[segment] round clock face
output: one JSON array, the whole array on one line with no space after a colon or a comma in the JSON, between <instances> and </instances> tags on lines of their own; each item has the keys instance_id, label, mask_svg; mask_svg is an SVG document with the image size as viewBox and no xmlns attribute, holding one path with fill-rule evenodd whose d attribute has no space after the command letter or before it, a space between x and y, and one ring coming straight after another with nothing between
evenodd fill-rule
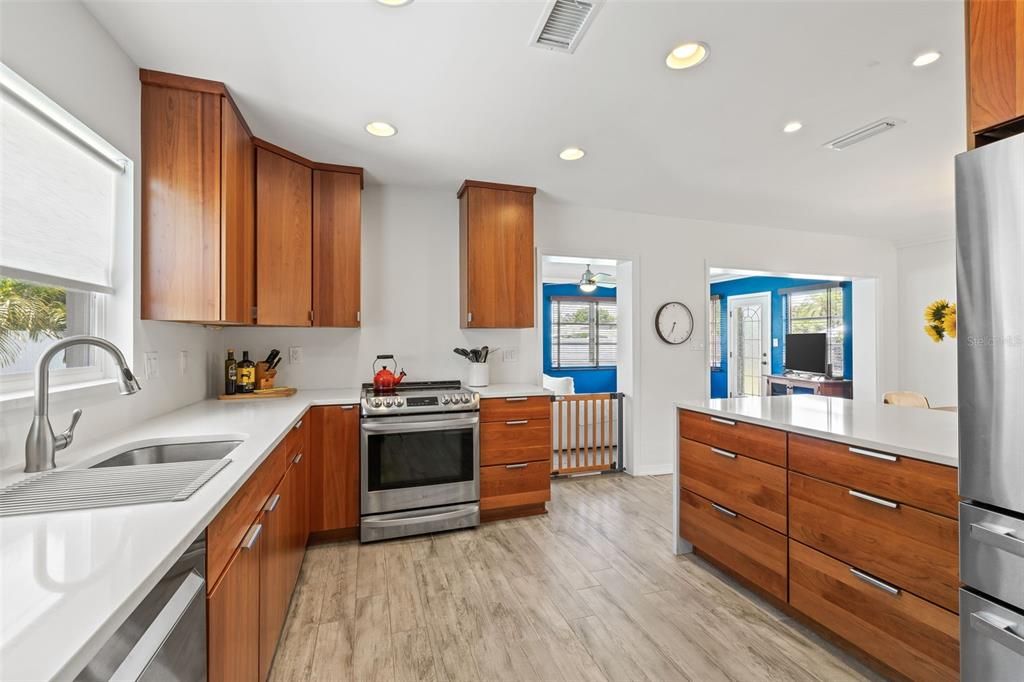
<instances>
[{"instance_id":1,"label":"round clock face","mask_svg":"<svg viewBox=\"0 0 1024 682\"><path fill-rule=\"evenodd\" d=\"M682 344L689 339L693 331L693 318L691 312L687 306L680 302L670 302L661 306L656 315L655 322L656 330L659 336L664 342L674 345Z\"/></svg>"}]
</instances>

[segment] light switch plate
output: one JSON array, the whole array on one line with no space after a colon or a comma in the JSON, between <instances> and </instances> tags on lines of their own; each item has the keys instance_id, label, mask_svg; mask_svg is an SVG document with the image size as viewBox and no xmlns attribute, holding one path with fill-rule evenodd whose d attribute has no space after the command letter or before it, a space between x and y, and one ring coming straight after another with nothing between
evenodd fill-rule
<instances>
[{"instance_id":1,"label":"light switch plate","mask_svg":"<svg viewBox=\"0 0 1024 682\"><path fill-rule=\"evenodd\" d=\"M518 362L519 356L517 347L511 347L502 350L502 358L503 362Z\"/></svg>"},{"instance_id":2,"label":"light switch plate","mask_svg":"<svg viewBox=\"0 0 1024 682\"><path fill-rule=\"evenodd\" d=\"M772 347L774 348L778 348L779 346L779 339L777 338L773 338L772 341Z\"/></svg>"},{"instance_id":3,"label":"light switch plate","mask_svg":"<svg viewBox=\"0 0 1024 682\"><path fill-rule=\"evenodd\" d=\"M145 375L147 379L159 378L159 369L158 352L154 351L144 353Z\"/></svg>"},{"instance_id":4,"label":"light switch plate","mask_svg":"<svg viewBox=\"0 0 1024 682\"><path fill-rule=\"evenodd\" d=\"M178 359L179 361L179 376L185 376L188 370L189 356L188 351L184 350L180 350Z\"/></svg>"},{"instance_id":5,"label":"light switch plate","mask_svg":"<svg viewBox=\"0 0 1024 682\"><path fill-rule=\"evenodd\" d=\"M303 360L303 347L289 347L288 351L289 353L289 364L302 364Z\"/></svg>"}]
</instances>

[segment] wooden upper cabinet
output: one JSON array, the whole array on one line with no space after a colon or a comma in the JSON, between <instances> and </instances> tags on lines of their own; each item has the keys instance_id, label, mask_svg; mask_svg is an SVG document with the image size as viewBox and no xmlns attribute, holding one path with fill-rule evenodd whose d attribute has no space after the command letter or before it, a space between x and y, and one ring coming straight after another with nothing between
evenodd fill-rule
<instances>
[{"instance_id":1,"label":"wooden upper cabinet","mask_svg":"<svg viewBox=\"0 0 1024 682\"><path fill-rule=\"evenodd\" d=\"M313 325L321 327L360 327L361 281L361 174L318 170L313 170Z\"/></svg>"},{"instance_id":2,"label":"wooden upper cabinet","mask_svg":"<svg viewBox=\"0 0 1024 682\"><path fill-rule=\"evenodd\" d=\"M466 180L458 194L460 205L460 325L464 328L528 328L534 326L534 201L535 188Z\"/></svg>"},{"instance_id":3,"label":"wooden upper cabinet","mask_svg":"<svg viewBox=\"0 0 1024 682\"><path fill-rule=\"evenodd\" d=\"M275 152L259 147L257 151L256 180L256 220L257 284L256 289L257 323L261 325L282 326L310 326L312 314L312 172L309 167Z\"/></svg>"},{"instance_id":4,"label":"wooden upper cabinet","mask_svg":"<svg viewBox=\"0 0 1024 682\"><path fill-rule=\"evenodd\" d=\"M254 253L253 174L254 155L251 136L222 83L141 70L142 154L141 314L144 319L242 324L251 322Z\"/></svg>"},{"instance_id":5,"label":"wooden upper cabinet","mask_svg":"<svg viewBox=\"0 0 1024 682\"><path fill-rule=\"evenodd\" d=\"M1024 124L1024 109L1024 0L967 0L966 7L967 39L968 124L972 136L1009 123ZM1002 135L993 134L980 137L996 139ZM1020 132L1021 127L1014 125L1014 132Z\"/></svg>"}]
</instances>

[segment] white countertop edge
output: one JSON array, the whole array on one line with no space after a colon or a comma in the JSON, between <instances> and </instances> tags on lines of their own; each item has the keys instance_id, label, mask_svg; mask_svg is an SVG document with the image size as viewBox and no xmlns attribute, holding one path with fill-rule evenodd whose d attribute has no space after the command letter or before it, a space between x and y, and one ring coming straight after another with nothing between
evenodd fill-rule
<instances>
[{"instance_id":1,"label":"white countertop edge","mask_svg":"<svg viewBox=\"0 0 1024 682\"><path fill-rule=\"evenodd\" d=\"M475 391L479 393L482 399L493 398L518 397L551 396L555 394L552 391L536 384L505 383L507 384L494 384L484 387L475 387L467 386L466 389Z\"/></svg>"},{"instance_id":2,"label":"white countertop edge","mask_svg":"<svg viewBox=\"0 0 1024 682\"><path fill-rule=\"evenodd\" d=\"M875 450L956 468L959 466L959 457L905 446L890 442L804 426L751 415L707 405L704 401L677 401L674 405L678 408L710 415L726 416L737 421L755 424L779 430L841 443L852 446ZM912 408L880 405L874 407L881 409L908 410L921 408Z\"/></svg>"}]
</instances>

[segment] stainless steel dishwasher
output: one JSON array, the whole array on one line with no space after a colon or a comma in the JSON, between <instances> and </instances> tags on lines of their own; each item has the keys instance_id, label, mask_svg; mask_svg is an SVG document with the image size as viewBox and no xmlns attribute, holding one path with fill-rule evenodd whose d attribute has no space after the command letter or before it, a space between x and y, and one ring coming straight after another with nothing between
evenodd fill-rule
<instances>
[{"instance_id":1,"label":"stainless steel dishwasher","mask_svg":"<svg viewBox=\"0 0 1024 682\"><path fill-rule=\"evenodd\" d=\"M154 682L201 682L207 680L206 591L205 574L206 540L204 532L186 551L75 679L88 682L112 680L142 680Z\"/></svg>"}]
</instances>

